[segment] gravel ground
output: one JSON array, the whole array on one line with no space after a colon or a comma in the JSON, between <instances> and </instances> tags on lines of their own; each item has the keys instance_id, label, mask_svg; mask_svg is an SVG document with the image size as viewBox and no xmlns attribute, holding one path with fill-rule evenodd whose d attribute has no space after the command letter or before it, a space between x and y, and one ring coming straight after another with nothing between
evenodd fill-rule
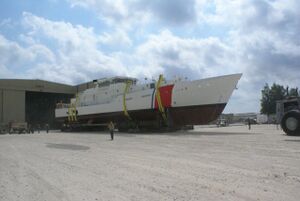
<instances>
[{"instance_id":1,"label":"gravel ground","mask_svg":"<svg viewBox=\"0 0 300 201\"><path fill-rule=\"evenodd\" d=\"M110 141L108 133L63 133L59 132L19 135L0 135L0 201L21 201L89 200L119 200L212 200L278 200L282 201L299 200L300 196L300 137L291 137L285 135L273 125L264 125L262 126L255 126L249 131L246 126L237 126L222 128L210 128L196 127L195 131L158 134L116 134L114 141Z\"/></svg>"}]
</instances>

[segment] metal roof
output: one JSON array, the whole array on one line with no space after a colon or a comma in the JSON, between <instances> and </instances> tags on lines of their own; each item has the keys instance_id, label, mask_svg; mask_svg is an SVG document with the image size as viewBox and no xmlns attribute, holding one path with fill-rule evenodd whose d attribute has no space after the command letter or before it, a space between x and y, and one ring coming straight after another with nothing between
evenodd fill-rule
<instances>
[{"instance_id":1,"label":"metal roof","mask_svg":"<svg viewBox=\"0 0 300 201\"><path fill-rule=\"evenodd\" d=\"M12 90L33 91L43 92L58 93L67 93L72 94L76 93L76 87L70 85L58 83L42 80L37 79L33 80L27 79L0 79L0 89Z\"/></svg>"}]
</instances>

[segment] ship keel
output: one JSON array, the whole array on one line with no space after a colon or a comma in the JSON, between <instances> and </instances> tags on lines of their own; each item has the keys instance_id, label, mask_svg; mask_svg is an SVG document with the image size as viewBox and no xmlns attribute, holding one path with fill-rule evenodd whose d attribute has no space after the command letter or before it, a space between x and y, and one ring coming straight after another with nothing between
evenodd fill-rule
<instances>
[{"instance_id":1,"label":"ship keel","mask_svg":"<svg viewBox=\"0 0 300 201\"><path fill-rule=\"evenodd\" d=\"M213 121L217 119L224 109L227 103L218 104L200 105L195 106L173 107L165 108L166 110L168 120L167 125L170 127L174 127L176 128L187 125L199 125L206 124ZM107 113L88 115L82 115L77 117L78 123L93 124L105 124L111 121L118 123L129 121L123 112L116 112L112 113ZM145 122L162 122L162 119L160 113L157 109L148 109L145 110L128 111L132 121L142 124ZM67 122L67 118L60 118L59 121L63 122Z\"/></svg>"}]
</instances>

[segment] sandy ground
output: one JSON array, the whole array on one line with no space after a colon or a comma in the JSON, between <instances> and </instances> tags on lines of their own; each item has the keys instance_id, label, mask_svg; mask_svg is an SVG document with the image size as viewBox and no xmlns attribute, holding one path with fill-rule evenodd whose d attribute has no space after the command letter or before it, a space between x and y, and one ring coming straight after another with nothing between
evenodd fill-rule
<instances>
[{"instance_id":1,"label":"sandy ground","mask_svg":"<svg viewBox=\"0 0 300 201\"><path fill-rule=\"evenodd\" d=\"M300 199L300 137L290 137L285 135L274 126L267 126L254 126L250 132L246 126L238 126L223 128L208 128L198 127L193 131L187 132L183 131L171 134L116 134L114 141L110 141L108 133L61 133L14 135L0 135L0 200L7 201L26 200L30 201L81 200L150 200L256 200L278 200L287 201Z\"/></svg>"}]
</instances>

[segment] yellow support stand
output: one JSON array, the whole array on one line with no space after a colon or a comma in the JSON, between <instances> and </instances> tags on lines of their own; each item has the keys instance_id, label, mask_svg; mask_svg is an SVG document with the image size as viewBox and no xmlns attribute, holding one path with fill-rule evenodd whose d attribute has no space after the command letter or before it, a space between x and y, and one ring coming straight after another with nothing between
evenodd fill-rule
<instances>
[{"instance_id":1,"label":"yellow support stand","mask_svg":"<svg viewBox=\"0 0 300 201\"><path fill-rule=\"evenodd\" d=\"M71 122L73 121L77 121L76 107L78 99L78 94L76 94L76 100L74 105L72 102L69 106L68 111L68 121Z\"/></svg>"},{"instance_id":2,"label":"yellow support stand","mask_svg":"<svg viewBox=\"0 0 300 201\"><path fill-rule=\"evenodd\" d=\"M157 81L156 88L156 97L158 105L158 108L165 122L166 124L167 122L167 118L164 107L162 103L159 89L163 80L163 76L161 73L159 76L159 80Z\"/></svg>"},{"instance_id":3,"label":"yellow support stand","mask_svg":"<svg viewBox=\"0 0 300 201\"><path fill-rule=\"evenodd\" d=\"M69 107L68 110L68 120L70 123L71 119L71 107Z\"/></svg>"},{"instance_id":4,"label":"yellow support stand","mask_svg":"<svg viewBox=\"0 0 300 201\"><path fill-rule=\"evenodd\" d=\"M77 121L77 111L76 107L78 100L78 93L76 93L76 100L74 105L73 106L73 113L74 121Z\"/></svg>"},{"instance_id":5,"label":"yellow support stand","mask_svg":"<svg viewBox=\"0 0 300 201\"><path fill-rule=\"evenodd\" d=\"M127 81L124 91L123 98L123 111L125 116L130 120L131 120L131 118L127 110L126 101L126 95L128 92L129 88L132 84L132 81Z\"/></svg>"}]
</instances>

